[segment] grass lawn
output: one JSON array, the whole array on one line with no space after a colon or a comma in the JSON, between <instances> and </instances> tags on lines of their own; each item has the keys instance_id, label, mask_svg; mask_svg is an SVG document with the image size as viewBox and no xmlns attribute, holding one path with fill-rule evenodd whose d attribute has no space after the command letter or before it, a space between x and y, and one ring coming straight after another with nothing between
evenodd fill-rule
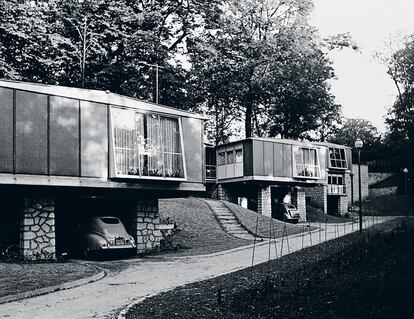
<instances>
[{"instance_id":1,"label":"grass lawn","mask_svg":"<svg viewBox=\"0 0 414 319\"><path fill-rule=\"evenodd\" d=\"M285 231L285 235L291 235L301 233L303 229L302 225L296 225L282 222L282 221L258 214L255 212L244 208L238 205L229 202L223 201L223 202L232 212L236 217L241 224L249 231L254 234L261 237L265 237L269 238L270 230L271 225L273 225L274 232L276 235L276 237L282 237L284 227L286 227ZM257 233L256 230L256 222L257 224ZM305 229L308 231L308 228Z\"/></svg>"},{"instance_id":2,"label":"grass lawn","mask_svg":"<svg viewBox=\"0 0 414 319\"><path fill-rule=\"evenodd\" d=\"M72 281L92 276L99 272L98 268L93 268L88 266L72 262L58 263L18 263L0 262L0 297L31 291L37 289L53 286Z\"/></svg>"},{"instance_id":3,"label":"grass lawn","mask_svg":"<svg viewBox=\"0 0 414 319\"><path fill-rule=\"evenodd\" d=\"M154 318L227 318L231 319L250 318L398 318L412 318L414 313L414 305L412 301L414 282L412 271L414 264L414 226L402 227L402 220L394 220L370 230L365 230L363 236L355 233L316 246L310 247L270 262L211 279L183 286L147 299L131 308L127 315L127 319Z\"/></svg>"},{"instance_id":4,"label":"grass lawn","mask_svg":"<svg viewBox=\"0 0 414 319\"><path fill-rule=\"evenodd\" d=\"M231 236L224 232L215 217L213 213L205 202L200 199L191 198L165 199L159 200L159 207L160 217L164 219L168 217L175 221L180 231L169 239L173 247L177 245L183 249L173 253L178 256L191 255L208 254L251 244L251 241L241 239Z\"/></svg>"}]
</instances>

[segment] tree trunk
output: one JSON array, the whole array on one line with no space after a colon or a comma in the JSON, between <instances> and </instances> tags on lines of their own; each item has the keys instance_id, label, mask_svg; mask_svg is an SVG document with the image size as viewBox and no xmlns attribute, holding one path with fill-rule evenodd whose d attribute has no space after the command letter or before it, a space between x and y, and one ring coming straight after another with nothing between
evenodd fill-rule
<instances>
[{"instance_id":1,"label":"tree trunk","mask_svg":"<svg viewBox=\"0 0 414 319\"><path fill-rule=\"evenodd\" d=\"M253 109L251 104L247 105L246 105L245 124L245 137L247 138L252 137L252 123Z\"/></svg>"}]
</instances>

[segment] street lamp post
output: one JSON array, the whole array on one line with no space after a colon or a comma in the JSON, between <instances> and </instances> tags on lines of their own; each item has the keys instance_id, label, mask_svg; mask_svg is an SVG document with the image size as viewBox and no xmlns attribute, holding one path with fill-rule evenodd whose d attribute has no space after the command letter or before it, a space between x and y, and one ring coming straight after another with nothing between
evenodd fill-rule
<instances>
[{"instance_id":1,"label":"street lamp post","mask_svg":"<svg viewBox=\"0 0 414 319\"><path fill-rule=\"evenodd\" d=\"M362 140L358 138L355 142L355 148L357 149L358 153L358 178L359 198L359 230L361 234L362 232L362 199L361 180L361 172L360 157L360 153L363 146L363 144Z\"/></svg>"},{"instance_id":2,"label":"street lamp post","mask_svg":"<svg viewBox=\"0 0 414 319\"><path fill-rule=\"evenodd\" d=\"M405 184L404 191L405 195L409 194L408 193L407 183L407 179L408 169L406 168L403 169L404 177L404 186Z\"/></svg>"},{"instance_id":3,"label":"street lamp post","mask_svg":"<svg viewBox=\"0 0 414 319\"><path fill-rule=\"evenodd\" d=\"M165 67L160 66L157 64L151 64L146 62L140 61L137 63L144 65L155 68L155 103L158 104L159 104L159 68L164 69Z\"/></svg>"}]
</instances>

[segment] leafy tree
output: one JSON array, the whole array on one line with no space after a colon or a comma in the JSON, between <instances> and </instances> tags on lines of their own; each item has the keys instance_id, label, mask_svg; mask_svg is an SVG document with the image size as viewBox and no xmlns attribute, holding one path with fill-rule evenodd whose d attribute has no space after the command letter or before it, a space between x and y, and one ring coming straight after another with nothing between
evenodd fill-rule
<instances>
[{"instance_id":1,"label":"leafy tree","mask_svg":"<svg viewBox=\"0 0 414 319\"><path fill-rule=\"evenodd\" d=\"M346 119L343 123L342 127L338 130L334 136L329 139L330 142L341 144L351 147L355 147L354 146L355 141L359 138L364 142L364 148L369 148L375 146L379 142L381 138L380 134L375 126L373 126L371 122L365 119Z\"/></svg>"},{"instance_id":2,"label":"leafy tree","mask_svg":"<svg viewBox=\"0 0 414 319\"><path fill-rule=\"evenodd\" d=\"M216 128L210 130L217 143L223 142L229 138L231 124L244 122L244 133L246 137L254 135L261 136L281 136L290 138L309 137L311 132L319 139L325 139L327 134L321 129L325 123L339 121L340 107L334 103L327 80L333 77L332 69L323 48L325 44L317 40L317 34L307 23L307 17L312 6L311 1L246 1L242 2L230 1L223 7L223 11L216 25L211 28L206 28L201 35L190 44L190 59L200 93L199 103L205 106Z\"/></svg>"}]
</instances>

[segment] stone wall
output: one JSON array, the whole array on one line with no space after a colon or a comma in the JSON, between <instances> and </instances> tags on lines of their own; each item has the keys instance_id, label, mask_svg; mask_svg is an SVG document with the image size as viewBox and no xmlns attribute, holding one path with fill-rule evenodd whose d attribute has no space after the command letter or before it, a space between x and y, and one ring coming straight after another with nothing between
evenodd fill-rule
<instances>
[{"instance_id":1,"label":"stone wall","mask_svg":"<svg viewBox=\"0 0 414 319\"><path fill-rule=\"evenodd\" d=\"M370 188L369 191L369 196L372 197L376 197L392 195L396 195L398 191L398 186L389 186L391 187L377 188Z\"/></svg>"},{"instance_id":2,"label":"stone wall","mask_svg":"<svg viewBox=\"0 0 414 319\"><path fill-rule=\"evenodd\" d=\"M149 251L153 251L159 249L160 245L160 241L163 237L161 232L159 229L160 220L159 217L158 203L158 199L138 199L136 207L136 217L135 224L137 225L136 229L137 249L137 253L143 253Z\"/></svg>"},{"instance_id":3,"label":"stone wall","mask_svg":"<svg viewBox=\"0 0 414 319\"><path fill-rule=\"evenodd\" d=\"M362 185L361 189L361 193L362 199L364 199L369 196L368 185L368 166L366 165L361 165L361 185ZM358 166L357 164L353 164L352 168L353 178L353 190L354 202L358 202L359 198L359 193L358 172Z\"/></svg>"},{"instance_id":4,"label":"stone wall","mask_svg":"<svg viewBox=\"0 0 414 319\"><path fill-rule=\"evenodd\" d=\"M21 254L25 259L32 260L45 260L56 259L55 226L54 200L43 198L38 199L26 198L24 201L24 205L23 212L20 219L20 250Z\"/></svg>"},{"instance_id":5,"label":"stone wall","mask_svg":"<svg viewBox=\"0 0 414 319\"><path fill-rule=\"evenodd\" d=\"M271 187L269 186L260 186L258 192L257 208L257 212L265 216L271 217L272 213L272 208L271 191Z\"/></svg>"},{"instance_id":6,"label":"stone wall","mask_svg":"<svg viewBox=\"0 0 414 319\"><path fill-rule=\"evenodd\" d=\"M327 211L327 187L324 185L321 185L312 187L307 187L303 190L305 190L305 195L310 198L310 203L316 206L321 208L326 215Z\"/></svg>"}]
</instances>

